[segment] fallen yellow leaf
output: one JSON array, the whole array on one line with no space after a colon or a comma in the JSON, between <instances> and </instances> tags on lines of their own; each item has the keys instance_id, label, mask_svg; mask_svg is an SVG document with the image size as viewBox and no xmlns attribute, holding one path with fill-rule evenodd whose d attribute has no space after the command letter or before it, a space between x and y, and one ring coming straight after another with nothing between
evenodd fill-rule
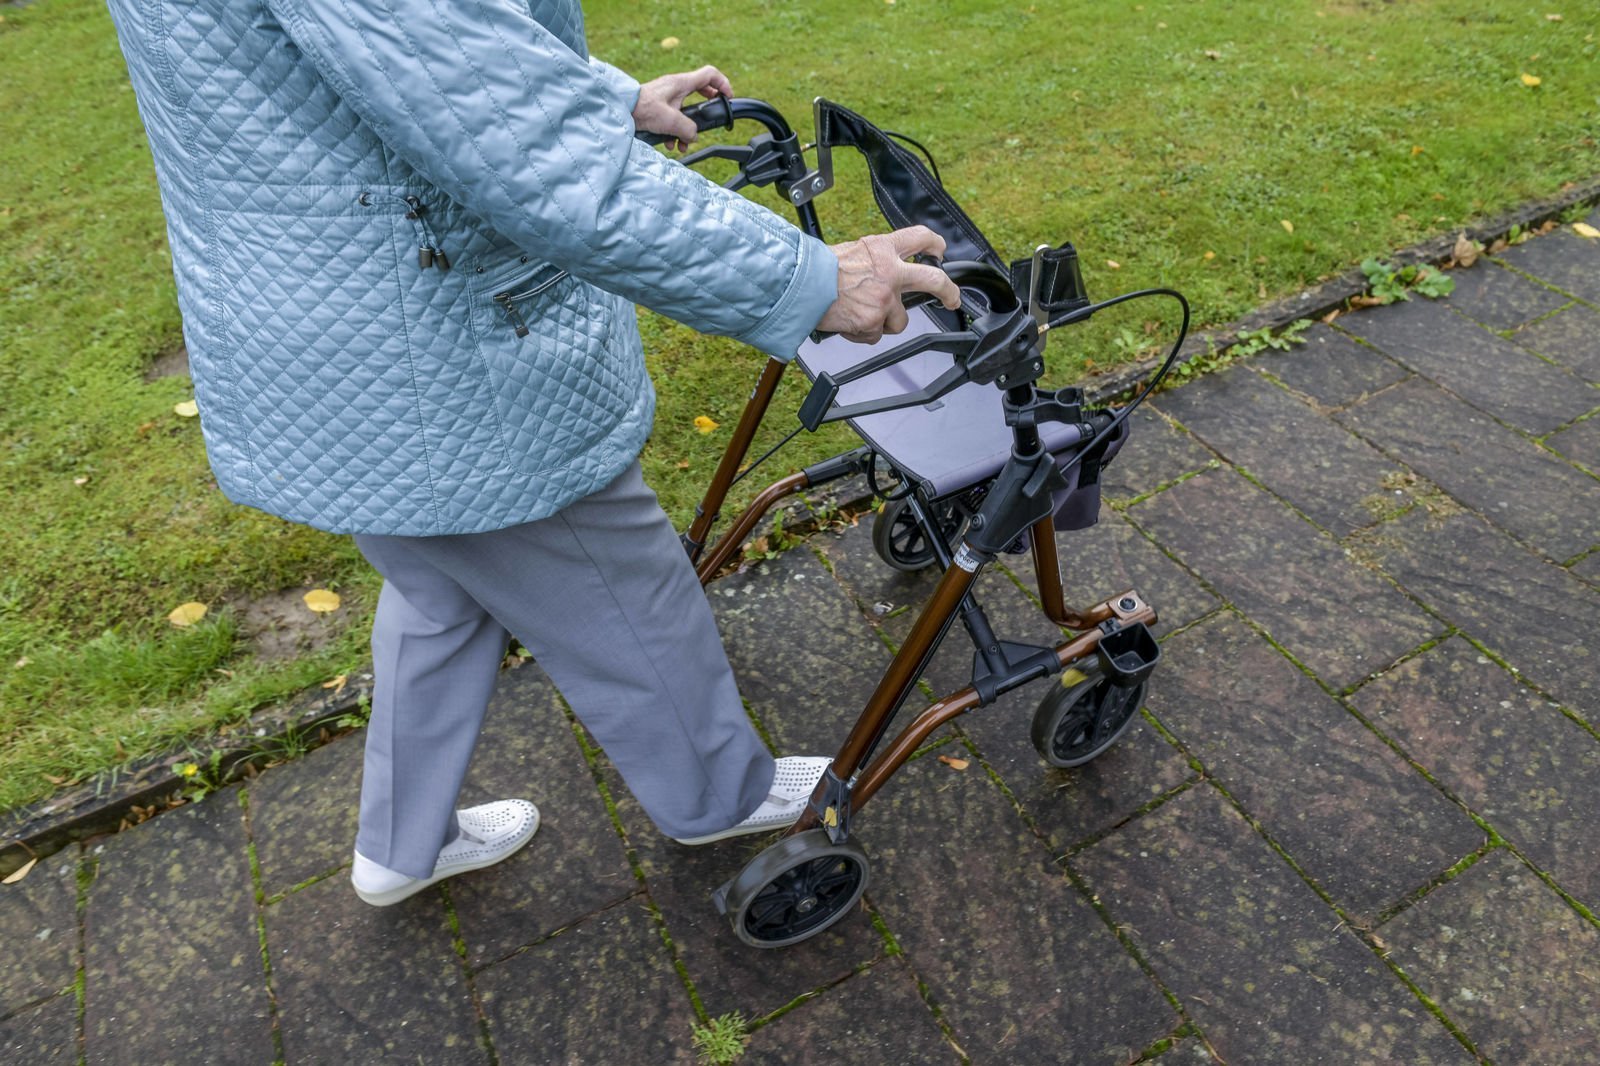
<instances>
[{"instance_id":1,"label":"fallen yellow leaf","mask_svg":"<svg viewBox=\"0 0 1600 1066\"><path fill-rule=\"evenodd\" d=\"M31 859L1 881L0 879L0 884L13 884L21 881L34 867L38 861L36 857Z\"/></svg>"},{"instance_id":2,"label":"fallen yellow leaf","mask_svg":"<svg viewBox=\"0 0 1600 1066\"><path fill-rule=\"evenodd\" d=\"M1286 219L1284 220L1280 220L1280 224L1286 232L1293 234L1294 230L1294 226L1292 222Z\"/></svg>"},{"instance_id":3,"label":"fallen yellow leaf","mask_svg":"<svg viewBox=\"0 0 1600 1066\"><path fill-rule=\"evenodd\" d=\"M1426 151L1422 145L1413 145L1411 149L1411 155L1414 156L1422 154Z\"/></svg>"},{"instance_id":4,"label":"fallen yellow leaf","mask_svg":"<svg viewBox=\"0 0 1600 1066\"><path fill-rule=\"evenodd\" d=\"M1541 83L1541 78L1532 74L1523 73L1519 76L1524 85L1530 87L1538 87Z\"/></svg>"},{"instance_id":5,"label":"fallen yellow leaf","mask_svg":"<svg viewBox=\"0 0 1600 1066\"><path fill-rule=\"evenodd\" d=\"M702 415L697 417L692 421L695 428L702 434L708 434L719 428L719 423L706 416Z\"/></svg>"},{"instance_id":6,"label":"fallen yellow leaf","mask_svg":"<svg viewBox=\"0 0 1600 1066\"><path fill-rule=\"evenodd\" d=\"M73 478L73 484L80 487L86 484L90 480L88 476L81 476Z\"/></svg>"},{"instance_id":7,"label":"fallen yellow leaf","mask_svg":"<svg viewBox=\"0 0 1600 1066\"><path fill-rule=\"evenodd\" d=\"M206 615L208 608L205 603L191 601L182 604L172 610L168 616L169 622L174 626L182 628L190 626L197 622Z\"/></svg>"},{"instance_id":8,"label":"fallen yellow leaf","mask_svg":"<svg viewBox=\"0 0 1600 1066\"><path fill-rule=\"evenodd\" d=\"M1462 231L1458 236L1454 245L1452 254L1453 258L1458 265L1468 268L1474 265L1479 255L1479 246Z\"/></svg>"},{"instance_id":9,"label":"fallen yellow leaf","mask_svg":"<svg viewBox=\"0 0 1600 1066\"><path fill-rule=\"evenodd\" d=\"M1204 260L1212 260L1216 257L1214 251L1207 250L1203 255Z\"/></svg>"},{"instance_id":10,"label":"fallen yellow leaf","mask_svg":"<svg viewBox=\"0 0 1600 1066\"><path fill-rule=\"evenodd\" d=\"M1576 222L1572 224L1572 229L1579 235L1588 239L1595 239L1600 238L1600 230L1584 222Z\"/></svg>"},{"instance_id":11,"label":"fallen yellow leaf","mask_svg":"<svg viewBox=\"0 0 1600 1066\"><path fill-rule=\"evenodd\" d=\"M188 418L196 417L198 414L198 408L197 403L193 400L187 400L174 405L173 412L181 417Z\"/></svg>"},{"instance_id":12,"label":"fallen yellow leaf","mask_svg":"<svg viewBox=\"0 0 1600 1066\"><path fill-rule=\"evenodd\" d=\"M1121 264L1116 261L1107 259L1106 262L1107 267L1113 270L1121 270Z\"/></svg>"},{"instance_id":13,"label":"fallen yellow leaf","mask_svg":"<svg viewBox=\"0 0 1600 1066\"><path fill-rule=\"evenodd\" d=\"M1552 22L1559 22L1563 21L1563 16L1558 13L1550 13L1545 15L1545 20Z\"/></svg>"},{"instance_id":14,"label":"fallen yellow leaf","mask_svg":"<svg viewBox=\"0 0 1600 1066\"><path fill-rule=\"evenodd\" d=\"M670 50L679 46L680 40L675 36L669 36L661 39L660 46L664 49Z\"/></svg>"},{"instance_id":15,"label":"fallen yellow leaf","mask_svg":"<svg viewBox=\"0 0 1600 1066\"><path fill-rule=\"evenodd\" d=\"M302 598L306 607L315 613L328 613L337 610L340 606L342 601L339 595L329 590L323 589L315 589L306 593Z\"/></svg>"},{"instance_id":16,"label":"fallen yellow leaf","mask_svg":"<svg viewBox=\"0 0 1600 1066\"><path fill-rule=\"evenodd\" d=\"M326 682L322 683L321 687L324 689L331 689L335 690L335 694L343 690L347 683L347 675L341 674Z\"/></svg>"},{"instance_id":17,"label":"fallen yellow leaf","mask_svg":"<svg viewBox=\"0 0 1600 1066\"><path fill-rule=\"evenodd\" d=\"M938 756L939 761L953 769L958 771L965 770L969 765L969 760L942 754Z\"/></svg>"}]
</instances>

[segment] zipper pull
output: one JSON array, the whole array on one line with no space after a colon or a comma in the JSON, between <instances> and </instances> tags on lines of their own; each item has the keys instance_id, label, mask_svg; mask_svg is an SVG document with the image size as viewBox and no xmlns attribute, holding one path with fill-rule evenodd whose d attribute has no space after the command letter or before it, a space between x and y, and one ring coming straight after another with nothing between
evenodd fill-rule
<instances>
[{"instance_id":1,"label":"zipper pull","mask_svg":"<svg viewBox=\"0 0 1600 1066\"><path fill-rule=\"evenodd\" d=\"M500 303L508 319L513 326L517 337L526 337L530 332L525 321L513 301L509 292L502 292L494 297L495 302Z\"/></svg>"},{"instance_id":2,"label":"zipper pull","mask_svg":"<svg viewBox=\"0 0 1600 1066\"><path fill-rule=\"evenodd\" d=\"M419 268L424 270L431 267L435 264L436 256L435 250L427 245L422 245L418 251L418 264Z\"/></svg>"}]
</instances>

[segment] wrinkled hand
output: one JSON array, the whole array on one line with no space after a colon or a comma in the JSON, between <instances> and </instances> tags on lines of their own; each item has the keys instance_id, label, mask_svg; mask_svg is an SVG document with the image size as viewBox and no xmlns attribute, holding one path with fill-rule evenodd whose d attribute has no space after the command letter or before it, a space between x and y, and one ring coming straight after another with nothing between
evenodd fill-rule
<instances>
[{"instance_id":1,"label":"wrinkled hand","mask_svg":"<svg viewBox=\"0 0 1600 1066\"><path fill-rule=\"evenodd\" d=\"M942 258L946 247L944 239L925 226L915 226L831 246L839 262L838 296L817 325L818 330L839 333L851 341L873 344L885 334L898 334L908 326L908 317L900 296L906 292L927 292L937 297L950 310L960 306L960 291L954 282L938 267L907 262L906 257L919 253Z\"/></svg>"},{"instance_id":2,"label":"wrinkled hand","mask_svg":"<svg viewBox=\"0 0 1600 1066\"><path fill-rule=\"evenodd\" d=\"M642 85L638 101L632 114L636 130L670 136L667 147L674 151L680 151L697 138L698 131L693 121L683 115L681 110L684 100L693 92L708 99L718 96L731 97L733 93L729 79L715 67L707 65L694 71L662 76Z\"/></svg>"}]
</instances>

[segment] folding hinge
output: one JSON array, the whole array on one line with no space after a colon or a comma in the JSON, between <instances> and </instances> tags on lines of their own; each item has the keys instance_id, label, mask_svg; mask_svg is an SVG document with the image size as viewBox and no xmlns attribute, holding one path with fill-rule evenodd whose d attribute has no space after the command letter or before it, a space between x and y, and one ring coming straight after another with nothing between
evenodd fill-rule
<instances>
[{"instance_id":1,"label":"folding hinge","mask_svg":"<svg viewBox=\"0 0 1600 1066\"><path fill-rule=\"evenodd\" d=\"M827 101L821 96L814 99L814 127L818 140L813 146L816 151L817 167L805 174L788 188L790 202L797 207L805 204L834 186L834 179L831 148L822 142L823 134L822 128L823 108Z\"/></svg>"}]
</instances>

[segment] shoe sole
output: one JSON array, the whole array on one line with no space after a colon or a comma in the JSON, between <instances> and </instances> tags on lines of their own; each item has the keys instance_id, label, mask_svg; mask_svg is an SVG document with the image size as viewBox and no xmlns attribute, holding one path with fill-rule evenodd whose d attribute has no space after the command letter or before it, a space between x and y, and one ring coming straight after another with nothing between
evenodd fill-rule
<instances>
[{"instance_id":1,"label":"shoe sole","mask_svg":"<svg viewBox=\"0 0 1600 1066\"><path fill-rule=\"evenodd\" d=\"M681 845L696 846L707 844L739 836L776 832L787 829L799 819L799 813L795 818L766 825L752 826L739 825L716 833L694 838L671 838Z\"/></svg>"},{"instance_id":2,"label":"shoe sole","mask_svg":"<svg viewBox=\"0 0 1600 1066\"><path fill-rule=\"evenodd\" d=\"M528 843L536 833L540 824L540 816L535 808L531 825L510 849L500 856L460 864L447 872L423 879L383 892L366 892L352 883L355 892L362 901L377 907L389 906L404 900L439 882L458 875L491 866L508 859Z\"/></svg>"}]
</instances>

